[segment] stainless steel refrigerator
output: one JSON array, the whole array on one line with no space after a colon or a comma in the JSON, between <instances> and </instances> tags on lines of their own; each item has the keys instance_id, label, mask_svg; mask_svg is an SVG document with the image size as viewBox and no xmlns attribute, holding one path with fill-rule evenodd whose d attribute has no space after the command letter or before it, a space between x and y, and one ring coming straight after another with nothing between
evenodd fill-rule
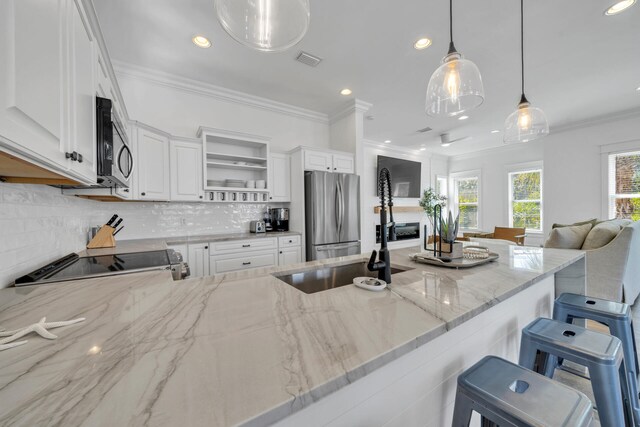
<instances>
[{"instance_id":1,"label":"stainless steel refrigerator","mask_svg":"<svg viewBox=\"0 0 640 427\"><path fill-rule=\"evenodd\" d=\"M305 206L306 228L306 253L308 261L351 255L360 254L360 188L358 175L314 171L305 173Z\"/></svg>"}]
</instances>

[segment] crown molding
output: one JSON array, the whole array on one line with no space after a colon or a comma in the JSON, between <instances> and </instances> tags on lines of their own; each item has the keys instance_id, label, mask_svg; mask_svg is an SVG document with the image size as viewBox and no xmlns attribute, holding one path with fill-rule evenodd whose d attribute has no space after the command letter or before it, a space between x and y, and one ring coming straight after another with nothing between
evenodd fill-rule
<instances>
[{"instance_id":1,"label":"crown molding","mask_svg":"<svg viewBox=\"0 0 640 427\"><path fill-rule=\"evenodd\" d=\"M330 115L329 119L329 123L332 124L346 117L350 114L356 112L361 113L365 113L371 108L373 104L364 101L356 98L352 101L347 102L343 107L334 114Z\"/></svg>"},{"instance_id":2,"label":"crown molding","mask_svg":"<svg viewBox=\"0 0 640 427\"><path fill-rule=\"evenodd\" d=\"M586 127L603 124L637 116L640 116L640 107L630 109L594 117L557 126L552 126L550 129L550 133L560 133Z\"/></svg>"},{"instance_id":3,"label":"crown molding","mask_svg":"<svg viewBox=\"0 0 640 427\"><path fill-rule=\"evenodd\" d=\"M228 102L308 120L323 124L329 124L329 119L327 114L322 113L300 107L294 106L269 99L195 80L184 77L118 61L113 61L115 72L119 78L127 78L141 80L156 85L216 99L224 102Z\"/></svg>"}]
</instances>

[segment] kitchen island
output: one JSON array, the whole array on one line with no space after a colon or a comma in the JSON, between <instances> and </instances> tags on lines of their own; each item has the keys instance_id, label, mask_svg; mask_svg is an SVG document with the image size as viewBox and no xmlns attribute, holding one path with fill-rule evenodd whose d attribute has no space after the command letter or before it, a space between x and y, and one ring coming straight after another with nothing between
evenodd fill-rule
<instances>
[{"instance_id":1,"label":"kitchen island","mask_svg":"<svg viewBox=\"0 0 640 427\"><path fill-rule=\"evenodd\" d=\"M456 374L489 352L514 359L521 328L536 316L549 315L555 286L578 292L584 288L584 252L496 245L499 261L469 270L452 270L409 262L408 255L418 248L391 251L392 263L412 269L394 275L390 289L372 293L350 285L308 295L272 276L275 273L364 260L369 257L362 255L283 267L253 270L174 282L168 272L150 272L63 283L0 290L0 327L12 329L34 323L44 316L50 321L86 317L85 322L52 331L60 337L53 341L30 335L28 344L0 353L0 425L214 425L373 425L445 425L450 416Z\"/></svg>"}]
</instances>

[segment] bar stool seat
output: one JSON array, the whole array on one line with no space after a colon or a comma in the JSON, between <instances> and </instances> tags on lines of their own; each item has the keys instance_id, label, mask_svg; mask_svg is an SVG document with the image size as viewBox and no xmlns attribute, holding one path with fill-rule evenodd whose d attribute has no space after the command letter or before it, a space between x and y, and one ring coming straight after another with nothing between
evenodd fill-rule
<instances>
[{"instance_id":1,"label":"bar stool seat","mask_svg":"<svg viewBox=\"0 0 640 427\"><path fill-rule=\"evenodd\" d=\"M588 368L596 406L601 424L605 427L633 426L632 410L621 342L618 338L581 327L551 319L539 318L523 329L520 352L520 366L539 372L551 378L558 358L563 358ZM538 351L541 355L537 364Z\"/></svg>"},{"instance_id":2,"label":"bar stool seat","mask_svg":"<svg viewBox=\"0 0 640 427\"><path fill-rule=\"evenodd\" d=\"M591 402L584 394L496 356L487 356L459 376L457 382L457 388L452 427L468 427L473 410L477 412L485 419L483 425L516 426L552 426L557 427L566 426L585 427L590 425L593 417Z\"/></svg>"},{"instance_id":3,"label":"bar stool seat","mask_svg":"<svg viewBox=\"0 0 640 427\"><path fill-rule=\"evenodd\" d=\"M636 425L640 422L640 402L638 394L638 359L630 305L587 296L568 293L564 293L555 300L553 312L553 318L562 322L572 323L573 319L588 319L605 325L609 328L610 334L620 339L622 344L631 397L634 396L632 403Z\"/></svg>"}]
</instances>

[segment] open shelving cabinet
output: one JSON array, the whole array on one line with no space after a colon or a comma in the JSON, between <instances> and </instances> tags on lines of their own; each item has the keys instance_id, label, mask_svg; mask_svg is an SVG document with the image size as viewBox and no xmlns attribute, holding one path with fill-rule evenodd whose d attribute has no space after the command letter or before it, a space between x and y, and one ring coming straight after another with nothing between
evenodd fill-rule
<instances>
[{"instance_id":1,"label":"open shelving cabinet","mask_svg":"<svg viewBox=\"0 0 640 427\"><path fill-rule=\"evenodd\" d=\"M237 132L228 131L210 128L200 127L197 135L203 139L203 161L204 187L206 191L248 192L253 193L268 193L270 186L268 169L269 165L269 138ZM265 189L227 186L225 181L222 185L211 181L224 181L229 179L247 181L265 181Z\"/></svg>"}]
</instances>

